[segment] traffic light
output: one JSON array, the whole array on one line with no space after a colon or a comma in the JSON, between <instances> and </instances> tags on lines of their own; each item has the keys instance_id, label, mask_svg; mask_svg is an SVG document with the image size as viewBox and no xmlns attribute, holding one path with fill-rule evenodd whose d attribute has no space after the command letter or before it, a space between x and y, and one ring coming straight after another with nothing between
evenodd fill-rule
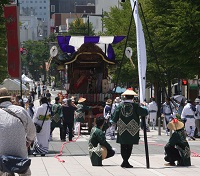
<instances>
[{"instance_id":1,"label":"traffic light","mask_svg":"<svg viewBox=\"0 0 200 176\"><path fill-rule=\"evenodd\" d=\"M189 82L185 79L182 79L182 85L187 85L188 83Z\"/></svg>"}]
</instances>

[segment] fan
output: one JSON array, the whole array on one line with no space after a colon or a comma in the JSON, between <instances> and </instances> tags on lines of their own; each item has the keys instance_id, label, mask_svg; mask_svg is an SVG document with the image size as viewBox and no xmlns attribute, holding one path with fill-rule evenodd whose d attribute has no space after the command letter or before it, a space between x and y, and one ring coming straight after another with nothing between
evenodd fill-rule
<instances>
[{"instance_id":1,"label":"fan","mask_svg":"<svg viewBox=\"0 0 200 176\"><path fill-rule=\"evenodd\" d=\"M56 46L52 46L51 50L50 48L50 53L51 57L55 57L58 53L58 50Z\"/></svg>"}]
</instances>

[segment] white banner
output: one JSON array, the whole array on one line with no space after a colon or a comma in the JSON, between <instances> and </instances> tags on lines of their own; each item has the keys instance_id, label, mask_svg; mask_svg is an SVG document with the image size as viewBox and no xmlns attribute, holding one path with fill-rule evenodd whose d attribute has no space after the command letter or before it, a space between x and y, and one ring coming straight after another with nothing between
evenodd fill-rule
<instances>
[{"instance_id":1,"label":"white banner","mask_svg":"<svg viewBox=\"0 0 200 176\"><path fill-rule=\"evenodd\" d=\"M140 102L143 102L145 100L145 96L146 80L146 67L147 63L146 54L146 47L145 43L144 34L141 21L139 16L138 9L138 0L130 0L132 8L132 11L134 7L134 3L136 3L134 12L134 18L136 26L137 45L137 51L138 61L138 65L139 83L139 88L140 97L139 95Z\"/></svg>"}]
</instances>

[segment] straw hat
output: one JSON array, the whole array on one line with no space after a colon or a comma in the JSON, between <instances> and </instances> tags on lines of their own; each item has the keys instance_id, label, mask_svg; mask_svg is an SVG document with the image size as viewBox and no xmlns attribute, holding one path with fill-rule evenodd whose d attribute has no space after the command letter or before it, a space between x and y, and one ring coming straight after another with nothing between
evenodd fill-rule
<instances>
[{"instance_id":1,"label":"straw hat","mask_svg":"<svg viewBox=\"0 0 200 176\"><path fill-rule=\"evenodd\" d=\"M112 105L112 100L111 99L107 99L106 104L110 105L111 103Z\"/></svg>"},{"instance_id":2,"label":"straw hat","mask_svg":"<svg viewBox=\"0 0 200 176\"><path fill-rule=\"evenodd\" d=\"M137 94L138 93L134 92L132 88L128 88L122 95L132 95L136 96Z\"/></svg>"},{"instance_id":3,"label":"straw hat","mask_svg":"<svg viewBox=\"0 0 200 176\"><path fill-rule=\"evenodd\" d=\"M176 119L174 119L170 122L168 123L167 127L171 130L178 130L183 128L184 126L185 125L181 122L177 120L179 119L174 118Z\"/></svg>"},{"instance_id":4,"label":"straw hat","mask_svg":"<svg viewBox=\"0 0 200 176\"><path fill-rule=\"evenodd\" d=\"M107 156L107 149L103 146L101 146L102 156L102 160L104 160Z\"/></svg>"},{"instance_id":5,"label":"straw hat","mask_svg":"<svg viewBox=\"0 0 200 176\"><path fill-rule=\"evenodd\" d=\"M78 101L78 103L82 103L82 102L86 101L86 98L80 97Z\"/></svg>"},{"instance_id":6,"label":"straw hat","mask_svg":"<svg viewBox=\"0 0 200 176\"><path fill-rule=\"evenodd\" d=\"M115 99L115 103L120 103L121 100L120 97L116 97Z\"/></svg>"},{"instance_id":7,"label":"straw hat","mask_svg":"<svg viewBox=\"0 0 200 176\"><path fill-rule=\"evenodd\" d=\"M7 98L11 98L11 96L9 96L8 91L5 87L1 88L0 89L0 99Z\"/></svg>"}]
</instances>

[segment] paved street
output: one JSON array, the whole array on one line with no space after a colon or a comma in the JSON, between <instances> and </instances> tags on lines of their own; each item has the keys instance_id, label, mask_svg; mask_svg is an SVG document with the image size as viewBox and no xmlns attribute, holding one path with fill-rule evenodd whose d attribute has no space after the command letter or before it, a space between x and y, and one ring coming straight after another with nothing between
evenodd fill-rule
<instances>
[{"instance_id":1,"label":"paved street","mask_svg":"<svg viewBox=\"0 0 200 176\"><path fill-rule=\"evenodd\" d=\"M164 146L168 140L170 136L165 136L164 130L162 130L161 136L158 136L158 131L153 130L147 133L148 139L148 143L150 163L150 169L146 169L146 165L145 150L143 136L143 131L140 132L140 145L134 146L130 160L130 164L132 164L135 168L127 169L121 168L120 165L122 162L122 158L121 158L119 145L113 140L108 142L118 150L115 156L109 159L103 160L103 167L93 167L91 164L87 149L88 145L89 134L74 137L75 142L68 142L64 143L59 140L59 131L57 128L53 133L53 141L50 142L49 153L44 157L39 157L29 156L32 160L31 170L33 176L96 176L120 176L124 175L129 176L135 176L140 175L147 176L151 176L155 175L159 176L168 175L180 175L185 176L190 175L191 176L199 175L200 165L200 158L198 154L200 154L200 139L196 139L195 141L189 141L192 153L191 159L192 167L168 167L164 166L165 162L163 158L164 158ZM60 150L63 145L62 156L56 158L56 155L60 154ZM52 92L54 98L57 92ZM38 105L38 100L36 100L34 105ZM63 162L59 162L59 159L65 161Z\"/></svg>"}]
</instances>

